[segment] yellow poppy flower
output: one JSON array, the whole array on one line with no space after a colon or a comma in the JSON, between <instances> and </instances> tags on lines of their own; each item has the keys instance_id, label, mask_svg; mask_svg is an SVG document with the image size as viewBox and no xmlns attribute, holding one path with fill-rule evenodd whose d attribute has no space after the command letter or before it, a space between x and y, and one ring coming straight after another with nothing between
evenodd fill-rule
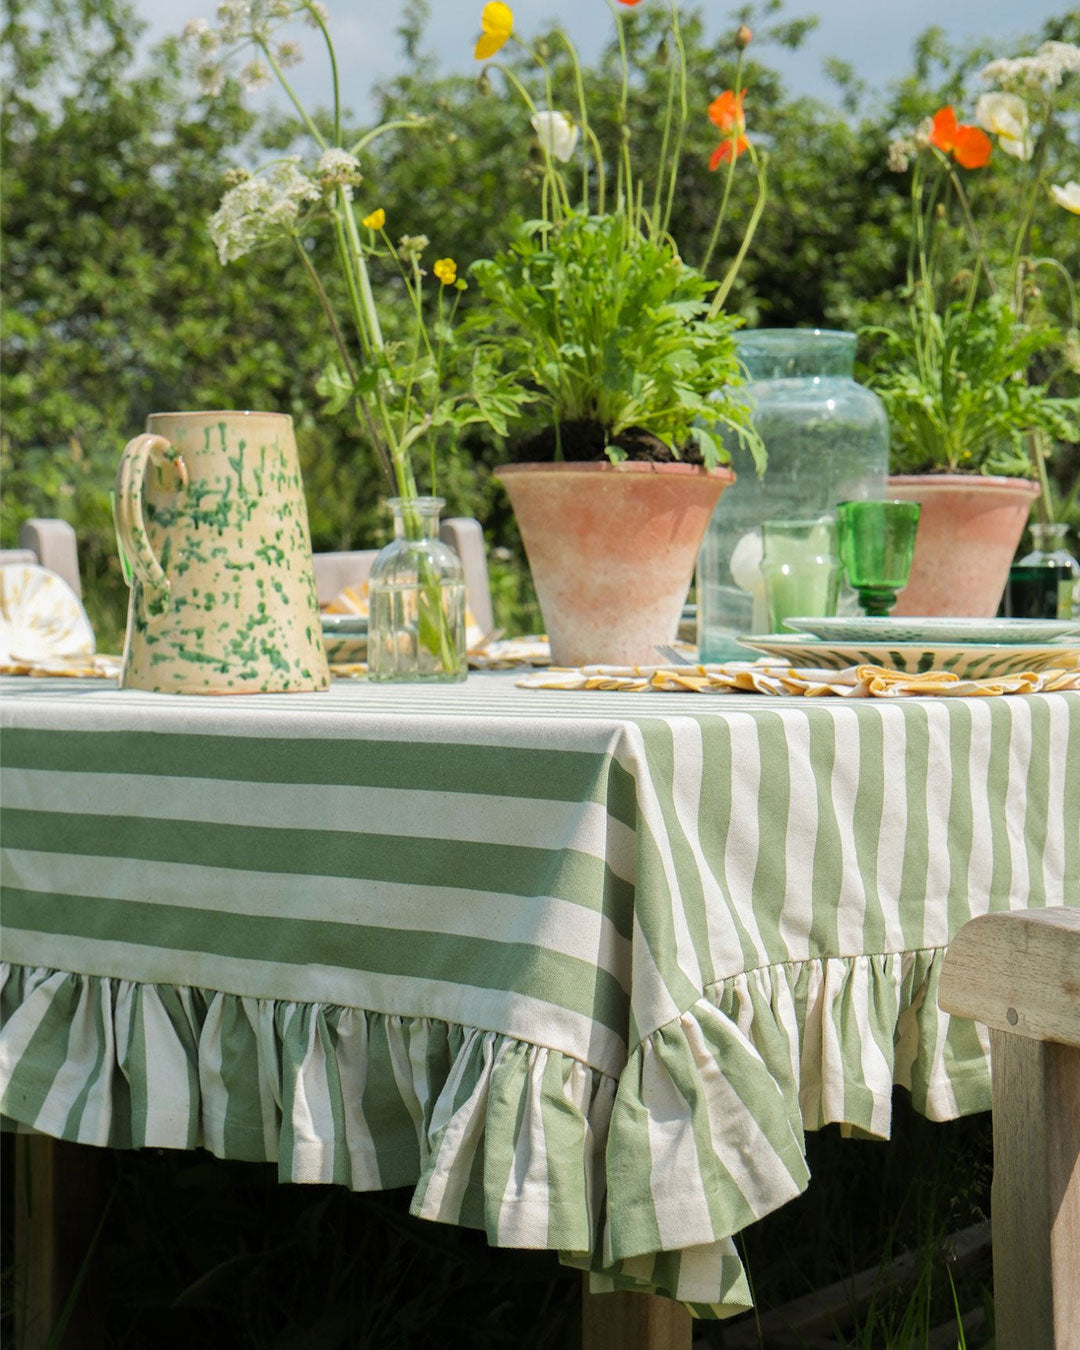
<instances>
[{"instance_id":1,"label":"yellow poppy flower","mask_svg":"<svg viewBox=\"0 0 1080 1350\"><path fill-rule=\"evenodd\" d=\"M437 279L445 286L454 285L457 280L456 262L451 258L442 258L435 262L432 269Z\"/></svg>"},{"instance_id":2,"label":"yellow poppy flower","mask_svg":"<svg viewBox=\"0 0 1080 1350\"><path fill-rule=\"evenodd\" d=\"M481 17L482 35L476 45L474 52L476 59L486 59L498 51L512 35L513 25L513 15L509 6L499 0L492 0L484 6Z\"/></svg>"},{"instance_id":3,"label":"yellow poppy flower","mask_svg":"<svg viewBox=\"0 0 1080 1350\"><path fill-rule=\"evenodd\" d=\"M384 208L378 208L362 219L362 223L364 226L374 230L379 230L383 228L386 218L386 214Z\"/></svg>"}]
</instances>

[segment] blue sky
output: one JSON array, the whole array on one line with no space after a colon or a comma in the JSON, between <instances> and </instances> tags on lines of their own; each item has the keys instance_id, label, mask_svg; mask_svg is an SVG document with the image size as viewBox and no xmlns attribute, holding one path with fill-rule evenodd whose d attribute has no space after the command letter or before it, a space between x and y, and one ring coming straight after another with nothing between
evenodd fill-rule
<instances>
[{"instance_id":1,"label":"blue sky","mask_svg":"<svg viewBox=\"0 0 1080 1350\"><path fill-rule=\"evenodd\" d=\"M830 99L832 88L823 75L822 64L829 55L851 63L872 90L907 72L915 37L931 24L939 24L953 40L1000 39L1002 52L1026 34L1037 33L1046 19L1063 13L1062 4L1037 0L885 0L788 0L781 18L817 15L821 24L799 51L791 53L775 47L762 49L762 59L785 75L790 91ZM351 108L361 119L370 112L369 91L377 81L394 73L404 64L395 30L404 10L404 0L326 0ZM603 0L511 0L517 29L528 37L550 20L562 23L586 58L597 51L611 34L611 18ZM475 68L470 49L478 33L482 0L433 0L425 48L437 53L444 71L466 71ZM137 8L150 27L149 40L177 32L189 16L212 19L216 0L138 0ZM326 84L325 70L314 59L296 69L296 85L304 100L318 104ZM701 3L710 35L720 36L730 31L732 5L717 0ZM301 30L297 36L311 38L310 30Z\"/></svg>"}]
</instances>

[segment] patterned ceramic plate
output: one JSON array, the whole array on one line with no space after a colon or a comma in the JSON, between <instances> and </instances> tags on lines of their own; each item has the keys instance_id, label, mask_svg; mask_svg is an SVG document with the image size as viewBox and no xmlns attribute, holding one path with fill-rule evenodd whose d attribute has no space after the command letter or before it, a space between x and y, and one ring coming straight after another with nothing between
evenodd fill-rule
<instances>
[{"instance_id":1,"label":"patterned ceramic plate","mask_svg":"<svg viewBox=\"0 0 1080 1350\"><path fill-rule=\"evenodd\" d=\"M328 661L333 664L364 662L367 657L367 637L368 619L367 615L322 612L320 616L322 625L322 633Z\"/></svg>"},{"instance_id":2,"label":"patterned ceramic plate","mask_svg":"<svg viewBox=\"0 0 1080 1350\"><path fill-rule=\"evenodd\" d=\"M368 626L368 618L367 614L341 613L324 612L320 616L324 637L336 636L345 634L354 635L361 634L366 635Z\"/></svg>"},{"instance_id":3,"label":"patterned ceramic plate","mask_svg":"<svg viewBox=\"0 0 1080 1350\"><path fill-rule=\"evenodd\" d=\"M742 645L780 658L795 667L838 669L869 664L910 673L921 673L932 670L952 672L962 678L979 678L1055 668L1071 669L1080 666L1080 645L1056 644L1021 646L987 643L843 643L777 634L739 638Z\"/></svg>"},{"instance_id":4,"label":"patterned ceramic plate","mask_svg":"<svg viewBox=\"0 0 1080 1350\"><path fill-rule=\"evenodd\" d=\"M1080 621L935 617L823 617L801 616L785 619L786 625L820 639L850 643L901 644L943 643L964 645L977 644L1042 644L1080 637Z\"/></svg>"}]
</instances>

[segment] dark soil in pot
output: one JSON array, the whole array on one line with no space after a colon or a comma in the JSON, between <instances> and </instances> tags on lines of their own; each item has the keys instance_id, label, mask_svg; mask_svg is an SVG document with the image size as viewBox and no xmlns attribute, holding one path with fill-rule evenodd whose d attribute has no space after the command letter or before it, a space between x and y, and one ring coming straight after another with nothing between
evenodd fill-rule
<instances>
[{"instance_id":1,"label":"dark soil in pot","mask_svg":"<svg viewBox=\"0 0 1080 1350\"><path fill-rule=\"evenodd\" d=\"M610 443L605 429L600 423L582 420L549 426L511 447L510 458L513 463L537 463L554 462L559 459L569 462L607 461L605 446ZM703 460L696 442L685 444L677 456L651 433L641 428L630 427L610 441L624 451L629 460L702 464Z\"/></svg>"}]
</instances>

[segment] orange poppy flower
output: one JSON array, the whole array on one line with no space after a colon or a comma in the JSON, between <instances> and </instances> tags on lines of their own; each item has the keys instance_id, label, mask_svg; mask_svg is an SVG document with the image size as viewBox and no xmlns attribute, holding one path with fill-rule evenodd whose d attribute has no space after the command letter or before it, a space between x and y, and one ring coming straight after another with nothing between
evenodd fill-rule
<instances>
[{"instance_id":1,"label":"orange poppy flower","mask_svg":"<svg viewBox=\"0 0 1080 1350\"><path fill-rule=\"evenodd\" d=\"M627 6L633 6L641 2L639 0L619 0L619 3L623 4Z\"/></svg>"},{"instance_id":2,"label":"orange poppy flower","mask_svg":"<svg viewBox=\"0 0 1080 1350\"><path fill-rule=\"evenodd\" d=\"M732 90L727 90L713 100L708 109L709 118L725 137L710 157L709 168L714 171L724 162L731 159L733 152L735 159L749 148L749 142L743 133L746 125L743 103L747 90L737 94ZM732 138L734 132L735 136L734 145Z\"/></svg>"},{"instance_id":3,"label":"orange poppy flower","mask_svg":"<svg viewBox=\"0 0 1080 1350\"><path fill-rule=\"evenodd\" d=\"M954 109L947 105L937 111L932 120L932 128L929 138L931 144L952 157L964 168L973 169L983 167L990 159L992 144L988 136L976 126L958 123Z\"/></svg>"}]
</instances>

